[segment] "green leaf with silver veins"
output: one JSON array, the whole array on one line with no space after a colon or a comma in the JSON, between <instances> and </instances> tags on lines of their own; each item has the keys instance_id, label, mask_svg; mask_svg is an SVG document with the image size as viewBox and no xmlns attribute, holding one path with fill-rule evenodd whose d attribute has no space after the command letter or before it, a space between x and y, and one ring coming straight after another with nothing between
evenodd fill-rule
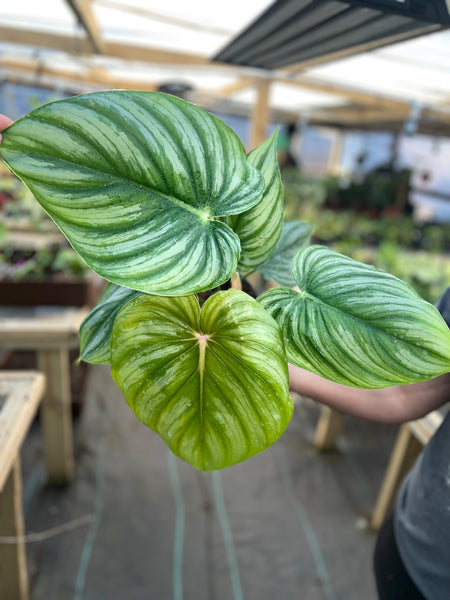
<instances>
[{"instance_id":1,"label":"green leaf with silver veins","mask_svg":"<svg viewBox=\"0 0 450 600\"><path fill-rule=\"evenodd\" d=\"M293 407L289 394L287 366L279 327L254 299L236 289L217 293L208 299L201 309L195 296L173 298L141 295L127 303L115 319L111 344L112 374L130 406L141 421L159 433L175 454L202 470L220 469L241 461L265 449L281 435L291 418Z\"/></svg>"},{"instance_id":2,"label":"green leaf with silver veins","mask_svg":"<svg viewBox=\"0 0 450 600\"><path fill-rule=\"evenodd\" d=\"M241 213L251 208L261 199L264 188L263 176L246 158L244 147L234 132L218 119L204 110L172 96L149 92L110 91L90 94L51 103L38 108L15 122L3 132L0 155L15 174L25 182L77 251L95 271L108 280L127 287L155 294L180 295L210 289L226 281L236 269L240 251L239 237L219 217Z\"/></svg>"},{"instance_id":3,"label":"green leaf with silver veins","mask_svg":"<svg viewBox=\"0 0 450 600\"><path fill-rule=\"evenodd\" d=\"M283 224L283 189L277 161L276 148L276 131L271 137L248 154L248 162L262 173L265 183L264 193L260 201L252 208L238 215L227 217L223 219L239 237L241 245L241 255L238 263L237 270L244 275L256 268L269 258L273 252L281 233Z\"/></svg>"},{"instance_id":4,"label":"green leaf with silver veins","mask_svg":"<svg viewBox=\"0 0 450 600\"><path fill-rule=\"evenodd\" d=\"M295 286L295 282L292 273L291 263L294 256L300 249L309 245L313 228L309 223L302 221L292 221L284 224L281 236L275 248L271 257L262 265L257 269L266 280L274 280L282 285L291 287Z\"/></svg>"},{"instance_id":5,"label":"green leaf with silver veins","mask_svg":"<svg viewBox=\"0 0 450 600\"><path fill-rule=\"evenodd\" d=\"M110 362L110 344L114 320L118 313L125 304L142 292L109 283L106 288L99 302L89 313L83 321L80 327L80 359L86 362L96 364L106 364Z\"/></svg>"},{"instance_id":6,"label":"green leaf with silver veins","mask_svg":"<svg viewBox=\"0 0 450 600\"><path fill-rule=\"evenodd\" d=\"M300 251L293 260L293 274L301 293L284 287L265 292L259 299L262 306L275 318L282 330L288 361L336 382L363 388L378 388L423 381L450 371L450 330L435 307L421 299L408 285L393 276L320 246L312 246Z\"/></svg>"}]
</instances>

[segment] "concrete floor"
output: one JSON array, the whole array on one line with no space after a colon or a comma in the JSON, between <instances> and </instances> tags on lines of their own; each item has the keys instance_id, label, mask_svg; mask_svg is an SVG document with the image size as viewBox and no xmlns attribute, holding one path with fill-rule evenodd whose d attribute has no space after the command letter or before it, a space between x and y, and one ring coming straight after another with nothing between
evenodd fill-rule
<instances>
[{"instance_id":1,"label":"concrete floor","mask_svg":"<svg viewBox=\"0 0 450 600\"><path fill-rule=\"evenodd\" d=\"M63 490L46 486L39 423L35 422L22 451L26 532L39 532L65 524L69 530L27 545L32 600L356 600L376 598L371 571L371 558L375 537L365 528L394 440L397 428L347 419L339 443L339 452L319 454L311 447L319 410L311 401L296 397L296 411L287 432L274 446L254 458L216 474L204 474L172 456L159 436L140 423L125 403L106 366L95 366L90 369L85 409L75 424L76 474L73 483Z\"/></svg>"}]
</instances>

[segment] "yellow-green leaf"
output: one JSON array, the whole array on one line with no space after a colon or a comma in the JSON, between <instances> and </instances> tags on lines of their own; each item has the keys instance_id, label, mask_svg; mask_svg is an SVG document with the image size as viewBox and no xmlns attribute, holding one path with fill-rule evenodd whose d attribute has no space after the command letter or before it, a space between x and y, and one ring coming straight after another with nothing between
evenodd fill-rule
<instances>
[{"instance_id":1,"label":"yellow-green leaf","mask_svg":"<svg viewBox=\"0 0 450 600\"><path fill-rule=\"evenodd\" d=\"M281 435L291 418L293 406L289 397L287 368L281 336L277 324L257 302L242 292L229 290L217 293L208 299L201 309L195 296L173 298L142 295L128 302L115 319L111 344L112 374L130 406L141 421L159 433L175 454L202 470L220 469L243 460L265 449Z\"/></svg>"}]
</instances>

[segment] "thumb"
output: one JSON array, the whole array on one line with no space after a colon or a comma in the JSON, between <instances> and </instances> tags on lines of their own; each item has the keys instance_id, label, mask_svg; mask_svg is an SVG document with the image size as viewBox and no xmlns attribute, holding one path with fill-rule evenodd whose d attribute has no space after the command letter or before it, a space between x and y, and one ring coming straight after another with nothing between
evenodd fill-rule
<instances>
[{"instance_id":1,"label":"thumb","mask_svg":"<svg viewBox=\"0 0 450 600\"><path fill-rule=\"evenodd\" d=\"M9 126L13 121L4 115L0 114L0 131L1 131ZM0 135L0 144L2 137L0 133Z\"/></svg>"}]
</instances>

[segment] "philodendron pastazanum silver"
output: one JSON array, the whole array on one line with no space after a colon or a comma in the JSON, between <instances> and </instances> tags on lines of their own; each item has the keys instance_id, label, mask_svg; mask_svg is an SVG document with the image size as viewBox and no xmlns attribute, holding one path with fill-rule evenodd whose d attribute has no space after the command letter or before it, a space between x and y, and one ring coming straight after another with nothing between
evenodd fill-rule
<instances>
[{"instance_id":1,"label":"philodendron pastazanum silver","mask_svg":"<svg viewBox=\"0 0 450 600\"><path fill-rule=\"evenodd\" d=\"M177 98L158 93L112 91L84 95L39 107L4 130L0 155L9 167L27 186L90 267L109 282L98 305L87 316L80 330L81 359L94 363L110 363L113 376L137 418L161 435L174 453L202 470L220 469L243 460L265 449L284 432L294 408L289 395L287 360L337 382L354 386L376 388L427 380L450 370L450 331L436 310L399 279L319 246L309 246L311 227L299 221L283 225L283 192L277 163L275 135L247 155L235 133L210 113ZM197 294L223 285L237 270L242 277L255 270L285 286L267 291L257 300L236 289L214 291L202 304Z\"/></svg>"}]
</instances>

